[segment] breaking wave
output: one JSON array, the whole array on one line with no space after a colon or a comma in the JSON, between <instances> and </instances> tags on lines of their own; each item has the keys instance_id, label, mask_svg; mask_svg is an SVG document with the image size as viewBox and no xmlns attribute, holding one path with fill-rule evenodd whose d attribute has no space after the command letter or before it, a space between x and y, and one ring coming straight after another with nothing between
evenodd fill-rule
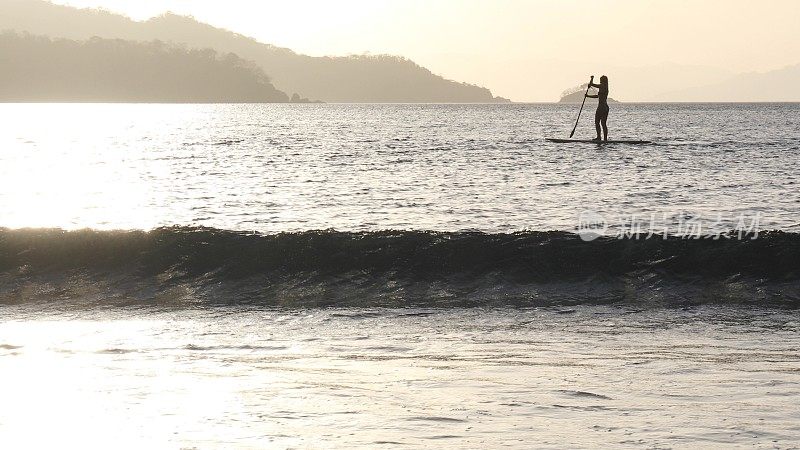
<instances>
[{"instance_id":1,"label":"breaking wave","mask_svg":"<svg viewBox=\"0 0 800 450\"><path fill-rule=\"evenodd\" d=\"M800 307L800 234L775 231L762 234L755 239L686 240L674 237L643 240L602 238L587 243L569 232L526 232L510 233L395 231L359 232L315 231L269 235L204 228L172 227L146 231L66 231L50 229L0 229L0 303L10 304L43 301L75 302L81 304L164 304L187 305L245 304L283 306L429 306L433 307L570 305L622 303L657 306L708 303L731 304L763 304Z\"/></svg>"}]
</instances>

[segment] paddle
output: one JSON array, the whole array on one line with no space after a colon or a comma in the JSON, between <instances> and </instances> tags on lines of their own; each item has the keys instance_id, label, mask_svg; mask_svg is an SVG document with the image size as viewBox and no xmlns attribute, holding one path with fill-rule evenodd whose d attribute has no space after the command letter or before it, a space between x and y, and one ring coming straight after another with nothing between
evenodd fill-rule
<instances>
[{"instance_id":1,"label":"paddle","mask_svg":"<svg viewBox=\"0 0 800 450\"><path fill-rule=\"evenodd\" d=\"M571 139L574 135L576 131L580 118L582 111L584 107L585 103L587 97L586 96L588 93L592 83L593 83L593 76L591 76L589 85L587 85L587 89L577 118L575 126L572 131L570 135Z\"/></svg>"}]
</instances>

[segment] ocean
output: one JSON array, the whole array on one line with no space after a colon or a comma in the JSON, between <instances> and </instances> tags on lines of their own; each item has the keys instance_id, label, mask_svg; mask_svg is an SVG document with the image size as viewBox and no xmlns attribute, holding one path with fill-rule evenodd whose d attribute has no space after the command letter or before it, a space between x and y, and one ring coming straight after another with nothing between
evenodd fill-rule
<instances>
[{"instance_id":1,"label":"ocean","mask_svg":"<svg viewBox=\"0 0 800 450\"><path fill-rule=\"evenodd\" d=\"M276 105L0 104L0 374L0 446L4 448L80 447L149 448L429 448L734 447L787 448L800 446L800 312L800 127L800 104L612 104L610 139L645 139L652 145L553 144L544 138L567 138L577 112L574 104L462 105ZM593 138L592 111L583 116L576 138Z\"/></svg>"}]
</instances>

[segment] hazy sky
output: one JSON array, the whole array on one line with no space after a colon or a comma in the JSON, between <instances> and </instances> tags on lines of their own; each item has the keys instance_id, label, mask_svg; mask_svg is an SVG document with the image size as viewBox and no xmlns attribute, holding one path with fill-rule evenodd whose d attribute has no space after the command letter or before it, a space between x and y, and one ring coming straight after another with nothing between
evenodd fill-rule
<instances>
[{"instance_id":1,"label":"hazy sky","mask_svg":"<svg viewBox=\"0 0 800 450\"><path fill-rule=\"evenodd\" d=\"M564 89L584 81L587 75L605 73L627 82L617 86L619 95L644 100L654 83L677 88L716 80L730 72L764 71L800 63L800 0L679 0L661 1L637 0L225 0L55 0L59 3L80 6L100 6L141 20L169 11L193 16L203 21L310 55L343 55L357 53L388 53L406 56L446 77L484 85L500 95L519 100L552 100ZM669 80L644 79L653 76Z\"/></svg>"}]
</instances>

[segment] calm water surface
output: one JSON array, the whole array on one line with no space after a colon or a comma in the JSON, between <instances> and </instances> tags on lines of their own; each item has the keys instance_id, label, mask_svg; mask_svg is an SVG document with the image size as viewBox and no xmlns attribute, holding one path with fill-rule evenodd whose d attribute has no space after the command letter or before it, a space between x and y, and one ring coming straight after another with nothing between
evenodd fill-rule
<instances>
[{"instance_id":1,"label":"calm water surface","mask_svg":"<svg viewBox=\"0 0 800 450\"><path fill-rule=\"evenodd\" d=\"M544 141L544 137L566 137L574 119L576 105L0 105L0 227L42 226L67 228L146 229L163 225L201 225L219 228L269 232L317 229L358 230L404 229L508 231L574 229L583 210L599 211L614 223L618 217L655 215L669 225L688 215L734 227L736 216L760 214L762 228L799 231L800 104L668 105L614 105L611 118L612 138L652 139L657 145L637 146L556 145ZM593 137L592 114L587 115L577 137Z\"/></svg>"}]
</instances>

